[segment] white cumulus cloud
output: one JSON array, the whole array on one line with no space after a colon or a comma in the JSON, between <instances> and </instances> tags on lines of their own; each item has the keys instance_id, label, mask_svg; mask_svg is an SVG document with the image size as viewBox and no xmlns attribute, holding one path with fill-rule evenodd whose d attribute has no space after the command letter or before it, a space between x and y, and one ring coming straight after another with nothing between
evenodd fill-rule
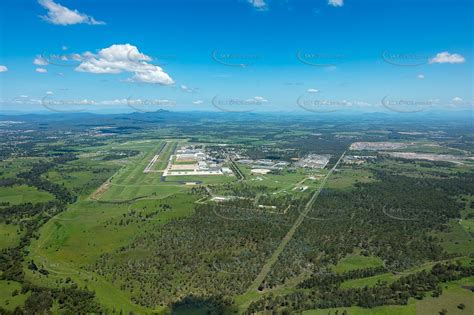
<instances>
[{"instance_id":1,"label":"white cumulus cloud","mask_svg":"<svg viewBox=\"0 0 474 315\"><path fill-rule=\"evenodd\" d=\"M8 68L6 66L2 65L0 65L0 72L7 72L8 70Z\"/></svg>"},{"instance_id":2,"label":"white cumulus cloud","mask_svg":"<svg viewBox=\"0 0 474 315\"><path fill-rule=\"evenodd\" d=\"M265 98L260 96L255 96L255 97L247 99L246 102L248 103L252 103L259 104L266 103L269 101Z\"/></svg>"},{"instance_id":3,"label":"white cumulus cloud","mask_svg":"<svg viewBox=\"0 0 474 315\"><path fill-rule=\"evenodd\" d=\"M328 4L335 7L342 7L344 4L344 0L328 0Z\"/></svg>"},{"instance_id":4,"label":"white cumulus cloud","mask_svg":"<svg viewBox=\"0 0 474 315\"><path fill-rule=\"evenodd\" d=\"M202 100L198 100L191 102L195 105L200 105L204 103Z\"/></svg>"},{"instance_id":5,"label":"white cumulus cloud","mask_svg":"<svg viewBox=\"0 0 474 315\"><path fill-rule=\"evenodd\" d=\"M184 92L191 93L193 93L197 91L199 89L195 88L192 88L188 86L184 85L180 85L180 90Z\"/></svg>"},{"instance_id":6,"label":"white cumulus cloud","mask_svg":"<svg viewBox=\"0 0 474 315\"><path fill-rule=\"evenodd\" d=\"M131 81L167 85L175 84L173 79L158 66L148 63L152 58L140 52L137 47L129 44L117 44L100 50L96 55L89 52L85 53L87 58L80 63L75 69L76 71L100 74L117 74L127 72L135 74L127 80Z\"/></svg>"},{"instance_id":7,"label":"white cumulus cloud","mask_svg":"<svg viewBox=\"0 0 474 315\"><path fill-rule=\"evenodd\" d=\"M268 7L266 2L264 1L266 0L248 0L249 3L258 10L266 10Z\"/></svg>"},{"instance_id":8,"label":"white cumulus cloud","mask_svg":"<svg viewBox=\"0 0 474 315\"><path fill-rule=\"evenodd\" d=\"M88 24L93 25L102 25L106 22L96 20L92 17L74 10L69 9L51 0L38 0L39 4L44 7L48 11L46 16L40 16L45 20L53 24L60 25Z\"/></svg>"},{"instance_id":9,"label":"white cumulus cloud","mask_svg":"<svg viewBox=\"0 0 474 315\"><path fill-rule=\"evenodd\" d=\"M33 64L37 65L42 66L48 65L48 61L46 59L41 56L37 55L33 61Z\"/></svg>"},{"instance_id":10,"label":"white cumulus cloud","mask_svg":"<svg viewBox=\"0 0 474 315\"><path fill-rule=\"evenodd\" d=\"M317 93L320 91L318 89L310 88L306 90L308 91L306 92L311 93Z\"/></svg>"},{"instance_id":11,"label":"white cumulus cloud","mask_svg":"<svg viewBox=\"0 0 474 315\"><path fill-rule=\"evenodd\" d=\"M35 71L39 73L47 73L47 69L43 68L36 68Z\"/></svg>"},{"instance_id":12,"label":"white cumulus cloud","mask_svg":"<svg viewBox=\"0 0 474 315\"><path fill-rule=\"evenodd\" d=\"M436 63L449 63L453 64L458 63L463 63L465 62L465 58L461 55L456 53L452 54L448 52L443 52L439 53L433 58L429 61L431 64Z\"/></svg>"}]
</instances>

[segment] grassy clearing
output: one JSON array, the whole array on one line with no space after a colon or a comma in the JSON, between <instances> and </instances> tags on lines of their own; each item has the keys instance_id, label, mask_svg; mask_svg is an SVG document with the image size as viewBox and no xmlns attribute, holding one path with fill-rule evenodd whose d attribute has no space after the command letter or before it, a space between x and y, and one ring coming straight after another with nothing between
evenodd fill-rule
<instances>
[{"instance_id":1,"label":"grassy clearing","mask_svg":"<svg viewBox=\"0 0 474 315\"><path fill-rule=\"evenodd\" d=\"M458 220L451 220L449 226L450 232L436 233L436 236L441 240L440 244L448 253L452 253L464 255L469 255L474 253L474 240L469 234L463 227Z\"/></svg>"},{"instance_id":2,"label":"grassy clearing","mask_svg":"<svg viewBox=\"0 0 474 315\"><path fill-rule=\"evenodd\" d=\"M352 168L343 168L345 169L340 169L331 176L327 183L327 188L338 189L350 189L354 184L359 183L366 183L374 181L373 176L370 170L361 168L354 169Z\"/></svg>"},{"instance_id":3,"label":"grassy clearing","mask_svg":"<svg viewBox=\"0 0 474 315\"><path fill-rule=\"evenodd\" d=\"M0 203L8 203L11 205L16 205L27 202L34 203L46 202L54 199L54 196L47 192L38 190L37 188L25 185L17 185L10 187L2 187L0 190Z\"/></svg>"},{"instance_id":4,"label":"grassy clearing","mask_svg":"<svg viewBox=\"0 0 474 315\"><path fill-rule=\"evenodd\" d=\"M339 308L323 309L315 310L311 310L303 312L304 315L335 315L337 314L342 315L345 310L347 315L412 315L416 314L416 306L414 303L410 303L406 306L397 306L399 305L377 307L370 309L363 308L359 307Z\"/></svg>"},{"instance_id":5,"label":"grassy clearing","mask_svg":"<svg viewBox=\"0 0 474 315\"><path fill-rule=\"evenodd\" d=\"M252 167L242 164L238 164L239 168L246 177L245 183L250 185L261 186L265 186L278 192L284 192L291 193L293 188L299 183L302 185L308 186L311 188L315 188L319 186L319 181L308 179L310 177L322 177L328 172L324 170L309 170L299 169L293 173L283 169L280 174L272 173L271 172L265 175L252 175L251 172Z\"/></svg>"},{"instance_id":6,"label":"grassy clearing","mask_svg":"<svg viewBox=\"0 0 474 315\"><path fill-rule=\"evenodd\" d=\"M20 239L21 235L18 231L18 227L15 225L0 223L0 249L2 249L15 246L17 245Z\"/></svg>"},{"instance_id":7,"label":"grassy clearing","mask_svg":"<svg viewBox=\"0 0 474 315\"><path fill-rule=\"evenodd\" d=\"M0 307L1 307L7 310L12 311L18 306L22 306L30 294L31 293L23 294L20 293L21 289L21 284L17 282L13 281L0 280Z\"/></svg>"},{"instance_id":8,"label":"grassy clearing","mask_svg":"<svg viewBox=\"0 0 474 315\"><path fill-rule=\"evenodd\" d=\"M231 176L223 175L194 175L190 176L167 176L166 178L166 182L170 183L177 182L196 182L204 184L216 184L232 182L236 180L235 177Z\"/></svg>"},{"instance_id":9,"label":"grassy clearing","mask_svg":"<svg viewBox=\"0 0 474 315\"><path fill-rule=\"evenodd\" d=\"M454 314L464 315L467 314L474 314L474 292L462 286L474 286L474 277L469 277L443 285L443 293L439 298L428 297L416 303L416 314L426 315L437 314L443 309L447 310L449 315ZM458 308L458 307L461 303L465 305L464 311Z\"/></svg>"},{"instance_id":10,"label":"grassy clearing","mask_svg":"<svg viewBox=\"0 0 474 315\"><path fill-rule=\"evenodd\" d=\"M471 196L465 196L464 201L465 199L465 208L462 210L461 215L462 220L460 222L461 225L466 232L472 235L474 235L474 218L472 217L474 214L474 209L472 206L474 203L474 196L470 195Z\"/></svg>"},{"instance_id":11,"label":"grassy clearing","mask_svg":"<svg viewBox=\"0 0 474 315\"><path fill-rule=\"evenodd\" d=\"M359 254L350 254L342 259L332 268L335 273L341 273L353 270L366 268L383 266L383 262L380 258L372 256L363 256Z\"/></svg>"}]
</instances>

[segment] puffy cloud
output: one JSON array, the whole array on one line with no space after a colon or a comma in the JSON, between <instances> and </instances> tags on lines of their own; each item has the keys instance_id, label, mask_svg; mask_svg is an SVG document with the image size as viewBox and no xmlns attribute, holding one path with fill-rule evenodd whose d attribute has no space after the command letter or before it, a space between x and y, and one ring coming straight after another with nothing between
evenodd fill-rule
<instances>
[{"instance_id":1,"label":"puffy cloud","mask_svg":"<svg viewBox=\"0 0 474 315\"><path fill-rule=\"evenodd\" d=\"M263 97L259 96L256 96L252 98L246 100L246 102L250 103L254 103L259 104L268 102L268 100Z\"/></svg>"},{"instance_id":2,"label":"puffy cloud","mask_svg":"<svg viewBox=\"0 0 474 315\"><path fill-rule=\"evenodd\" d=\"M310 88L306 90L308 91L306 92L311 93L317 93L320 91L318 89Z\"/></svg>"},{"instance_id":3,"label":"puffy cloud","mask_svg":"<svg viewBox=\"0 0 474 315\"><path fill-rule=\"evenodd\" d=\"M344 4L344 0L328 0L328 4L335 7L342 7Z\"/></svg>"},{"instance_id":4,"label":"puffy cloud","mask_svg":"<svg viewBox=\"0 0 474 315\"><path fill-rule=\"evenodd\" d=\"M41 66L44 66L49 64L47 60L41 56L37 55L33 61L33 64Z\"/></svg>"},{"instance_id":5,"label":"puffy cloud","mask_svg":"<svg viewBox=\"0 0 474 315\"><path fill-rule=\"evenodd\" d=\"M457 54L452 54L448 52L443 52L439 53L433 58L429 61L431 64L436 63L452 63L450 64L459 63L463 63L465 62L465 58L461 55Z\"/></svg>"},{"instance_id":6,"label":"puffy cloud","mask_svg":"<svg viewBox=\"0 0 474 315\"><path fill-rule=\"evenodd\" d=\"M192 88L188 86L184 85L180 85L180 90L184 92L191 93L197 92L198 88Z\"/></svg>"},{"instance_id":7,"label":"puffy cloud","mask_svg":"<svg viewBox=\"0 0 474 315\"><path fill-rule=\"evenodd\" d=\"M417 76L417 80L418 79L422 80L425 79L425 75L423 74L418 74Z\"/></svg>"},{"instance_id":8,"label":"puffy cloud","mask_svg":"<svg viewBox=\"0 0 474 315\"><path fill-rule=\"evenodd\" d=\"M39 73L47 73L47 69L43 68L36 68L35 71Z\"/></svg>"},{"instance_id":9,"label":"puffy cloud","mask_svg":"<svg viewBox=\"0 0 474 315\"><path fill-rule=\"evenodd\" d=\"M158 66L148 63L152 59L140 52L137 47L129 44L118 44L102 49L96 55L89 52L82 54L85 58L75 69L76 71L93 73L98 74L117 74L125 72L135 73L128 81L132 81L166 85L174 84L173 79Z\"/></svg>"},{"instance_id":10,"label":"puffy cloud","mask_svg":"<svg viewBox=\"0 0 474 315\"><path fill-rule=\"evenodd\" d=\"M69 9L51 0L38 0L39 4L49 11L46 16L41 16L43 19L53 24L60 25L88 24L93 25L102 25L106 22L96 20L92 17L74 10Z\"/></svg>"},{"instance_id":11,"label":"puffy cloud","mask_svg":"<svg viewBox=\"0 0 474 315\"><path fill-rule=\"evenodd\" d=\"M204 101L202 100L196 100L192 102L194 105L200 105L204 103Z\"/></svg>"},{"instance_id":12,"label":"puffy cloud","mask_svg":"<svg viewBox=\"0 0 474 315\"><path fill-rule=\"evenodd\" d=\"M266 0L248 0L248 4L249 3L255 8L258 10L266 10L268 7L266 2L264 1Z\"/></svg>"},{"instance_id":13,"label":"puffy cloud","mask_svg":"<svg viewBox=\"0 0 474 315\"><path fill-rule=\"evenodd\" d=\"M456 102L461 102L464 100L462 98L458 97L454 97L452 100L452 101L458 103Z\"/></svg>"},{"instance_id":14,"label":"puffy cloud","mask_svg":"<svg viewBox=\"0 0 474 315\"><path fill-rule=\"evenodd\" d=\"M48 91L44 94L48 95L52 95L55 94L51 91Z\"/></svg>"},{"instance_id":15,"label":"puffy cloud","mask_svg":"<svg viewBox=\"0 0 474 315\"><path fill-rule=\"evenodd\" d=\"M143 69L143 71L137 71L133 77L130 79L133 81L148 83L156 84L169 85L174 83L174 81L164 72L163 72L161 68L157 66L151 66L149 67L145 67L148 69Z\"/></svg>"},{"instance_id":16,"label":"puffy cloud","mask_svg":"<svg viewBox=\"0 0 474 315\"><path fill-rule=\"evenodd\" d=\"M8 70L8 68L6 66L2 65L0 65L0 72L7 72Z\"/></svg>"}]
</instances>

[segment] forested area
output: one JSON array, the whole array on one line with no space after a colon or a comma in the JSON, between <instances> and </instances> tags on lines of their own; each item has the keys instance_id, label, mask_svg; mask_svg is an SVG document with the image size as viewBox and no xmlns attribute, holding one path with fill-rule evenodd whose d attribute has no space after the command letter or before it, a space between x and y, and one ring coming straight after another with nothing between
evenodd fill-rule
<instances>
[{"instance_id":1,"label":"forested area","mask_svg":"<svg viewBox=\"0 0 474 315\"><path fill-rule=\"evenodd\" d=\"M427 261L434 261L451 257L440 248L437 238L428 232L446 229L446 225L450 219L459 218L464 204L456 200L457 196L474 191L474 177L472 173L466 173L462 176L439 180L423 178L413 178L385 172L379 169L374 169L376 183L359 183L351 190L339 191L326 189L321 194L318 200L289 244L282 253L260 289L264 290L286 282L290 278L303 272L317 272L332 264L336 264L340 259L358 249L365 255L381 257L387 270L394 271L402 270Z\"/></svg>"},{"instance_id":2,"label":"forested area","mask_svg":"<svg viewBox=\"0 0 474 315\"><path fill-rule=\"evenodd\" d=\"M441 295L442 291L442 283L455 280L474 275L474 266L464 266L459 263L447 263L445 264L436 264L431 270L418 272L401 278L391 283L379 283L372 287L356 288L340 288L341 280L345 278L344 276L331 275L321 276L313 281L305 281L301 286L305 290L298 290L285 296L275 296L270 294L256 302L252 303L245 314L253 314L257 312L269 311L286 314L291 314L302 310L357 306L368 308L384 305L406 305L409 298L423 299L428 294L434 297Z\"/></svg>"}]
</instances>

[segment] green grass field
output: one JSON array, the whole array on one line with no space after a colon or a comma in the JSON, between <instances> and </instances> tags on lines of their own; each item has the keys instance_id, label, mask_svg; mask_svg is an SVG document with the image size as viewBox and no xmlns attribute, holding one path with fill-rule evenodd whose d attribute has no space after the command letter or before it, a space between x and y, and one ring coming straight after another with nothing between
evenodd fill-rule
<instances>
[{"instance_id":1,"label":"green grass field","mask_svg":"<svg viewBox=\"0 0 474 315\"><path fill-rule=\"evenodd\" d=\"M366 183L374 181L373 176L370 170L362 168L353 169L346 166L333 173L333 174L329 179L326 186L327 188L338 189L350 189L354 184L359 183Z\"/></svg>"},{"instance_id":2,"label":"green grass field","mask_svg":"<svg viewBox=\"0 0 474 315\"><path fill-rule=\"evenodd\" d=\"M21 235L22 234L18 232L18 227L14 225L10 224L8 224L0 223L0 249L2 249L10 247L17 245L20 239Z\"/></svg>"},{"instance_id":3,"label":"green grass field","mask_svg":"<svg viewBox=\"0 0 474 315\"><path fill-rule=\"evenodd\" d=\"M370 309L363 308L359 307L339 308L312 310L304 311L303 314L306 315L342 315L345 310L347 315L416 315L416 306L413 302L408 305L406 306L397 306L399 305L377 307ZM435 315L434 313L429 315Z\"/></svg>"},{"instance_id":4,"label":"green grass field","mask_svg":"<svg viewBox=\"0 0 474 315\"><path fill-rule=\"evenodd\" d=\"M0 203L8 203L11 205L15 205L27 202L36 203L41 202L45 202L53 200L55 198L49 193L44 191L40 191L36 188L25 185L17 185L10 187L3 187L0 190Z\"/></svg>"},{"instance_id":5,"label":"green grass field","mask_svg":"<svg viewBox=\"0 0 474 315\"><path fill-rule=\"evenodd\" d=\"M1 307L7 310L12 311L18 306L22 306L27 298L32 293L22 294L20 293L21 289L21 284L17 282L12 281L0 280L0 307Z\"/></svg>"},{"instance_id":6,"label":"green grass field","mask_svg":"<svg viewBox=\"0 0 474 315\"><path fill-rule=\"evenodd\" d=\"M448 226L450 230L449 232L436 233L436 236L441 240L440 245L449 253L464 255L469 255L473 253L474 245L474 240L458 221L459 220L451 220Z\"/></svg>"},{"instance_id":7,"label":"green grass field","mask_svg":"<svg viewBox=\"0 0 474 315\"><path fill-rule=\"evenodd\" d=\"M468 215L473 215L474 213L474 208L471 207L474 203L474 196L470 195L471 196L465 196L465 208L462 210L461 215L462 220L460 222L461 225L464 230L472 235L474 235L474 218L468 218Z\"/></svg>"},{"instance_id":8,"label":"green grass field","mask_svg":"<svg viewBox=\"0 0 474 315\"><path fill-rule=\"evenodd\" d=\"M343 288L355 288L372 287L376 285L376 284L380 282L384 282L391 283L399 277L394 275L390 273L385 273L383 274L377 275L370 277L363 278L357 279L353 279L345 281L341 284L342 289Z\"/></svg>"},{"instance_id":9,"label":"green grass field","mask_svg":"<svg viewBox=\"0 0 474 315\"><path fill-rule=\"evenodd\" d=\"M383 266L383 262L380 258L371 256L364 256L357 254L350 254L342 259L332 268L334 272L341 273L353 270L366 268Z\"/></svg>"},{"instance_id":10,"label":"green grass field","mask_svg":"<svg viewBox=\"0 0 474 315\"><path fill-rule=\"evenodd\" d=\"M434 298L429 296L421 301L417 301L416 306L416 314L426 315L437 314L443 309L447 310L449 315L453 314L457 315L474 314L474 292L461 286L474 286L474 277L469 277L443 285L443 293L439 298ZM465 305L465 309L461 310L458 307L461 303Z\"/></svg>"},{"instance_id":11,"label":"green grass field","mask_svg":"<svg viewBox=\"0 0 474 315\"><path fill-rule=\"evenodd\" d=\"M282 169L281 174L276 174L271 172L265 175L255 175L251 174L252 167L242 164L238 164L239 168L246 177L245 183L250 185L261 186L265 186L278 193L296 193L292 190L300 183L309 188L316 188L319 184L318 178L324 176L327 171L325 170L308 170L300 169L294 172L290 172ZM309 179L309 177L313 177L317 179Z\"/></svg>"}]
</instances>

